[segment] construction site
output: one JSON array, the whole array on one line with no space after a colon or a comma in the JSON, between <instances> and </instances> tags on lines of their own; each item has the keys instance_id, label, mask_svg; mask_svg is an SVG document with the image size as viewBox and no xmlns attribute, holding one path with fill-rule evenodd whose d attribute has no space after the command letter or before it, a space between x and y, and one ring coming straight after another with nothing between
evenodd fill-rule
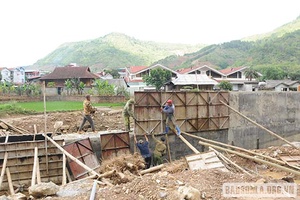
<instances>
[{"instance_id":1,"label":"construction site","mask_svg":"<svg viewBox=\"0 0 300 200\"><path fill-rule=\"evenodd\" d=\"M114 109L106 107L98 107L93 117L96 133L92 132L87 122L81 134L77 133L82 117L82 111L68 112L56 112L31 116L5 116L0 121L0 199L76 199L127 200L131 199L144 200L164 199L169 200L185 200L208 199L212 200L229 199L298 199L300 195L297 188L300 181L300 140L299 136L300 116L300 107L298 101L300 93L296 92L204 92L134 92L134 110L135 120L131 119L131 131L126 131L122 114L123 109ZM148 138L151 151L155 149L154 138L166 137L167 150L162 164L145 169L145 161L135 144L134 135L139 141L145 134ZM177 124L180 128L181 134L177 135L172 131L164 135L166 116L159 110L169 98L173 100L176 109L175 116Z\"/></svg>"}]
</instances>

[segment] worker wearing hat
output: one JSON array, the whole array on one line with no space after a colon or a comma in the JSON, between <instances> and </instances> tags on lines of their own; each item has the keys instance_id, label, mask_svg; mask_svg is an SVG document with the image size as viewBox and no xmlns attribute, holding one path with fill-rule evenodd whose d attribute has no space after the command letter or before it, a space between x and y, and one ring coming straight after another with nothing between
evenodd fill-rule
<instances>
[{"instance_id":1,"label":"worker wearing hat","mask_svg":"<svg viewBox=\"0 0 300 200\"><path fill-rule=\"evenodd\" d=\"M135 101L132 99L130 99L130 101L129 99L124 107L123 112L122 114L124 119L125 129L127 131L131 131L130 128L130 117L134 118L134 105Z\"/></svg>"},{"instance_id":2,"label":"worker wearing hat","mask_svg":"<svg viewBox=\"0 0 300 200\"><path fill-rule=\"evenodd\" d=\"M159 165L163 163L163 157L166 153L165 137L162 136L159 141L158 139L154 137L154 134L152 134L152 137L155 142L156 143L155 148L153 152L153 164L154 166Z\"/></svg>"},{"instance_id":3,"label":"worker wearing hat","mask_svg":"<svg viewBox=\"0 0 300 200\"><path fill-rule=\"evenodd\" d=\"M175 108L175 107L172 100L170 99L168 100L167 100L166 104L161 108L161 112L165 113L167 115L166 122L166 127L165 134L167 134L168 133L170 128L174 131L175 130L177 135L179 136L181 132L179 128L180 127L176 125L176 121L174 116Z\"/></svg>"}]
</instances>

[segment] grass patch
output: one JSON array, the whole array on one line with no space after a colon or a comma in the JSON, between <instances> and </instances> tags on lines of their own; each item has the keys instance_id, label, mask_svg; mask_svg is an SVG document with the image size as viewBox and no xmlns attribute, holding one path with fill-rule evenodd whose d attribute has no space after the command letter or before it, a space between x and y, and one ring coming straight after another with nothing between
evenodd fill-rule
<instances>
[{"instance_id":1,"label":"grass patch","mask_svg":"<svg viewBox=\"0 0 300 200\"><path fill-rule=\"evenodd\" d=\"M22 114L26 115L31 114L36 114L36 111L32 110L29 110L25 109L18 105L17 104L16 102L12 102L14 103L10 103L0 104L0 116L3 116L7 114L11 115L12 114Z\"/></svg>"},{"instance_id":2,"label":"grass patch","mask_svg":"<svg viewBox=\"0 0 300 200\"><path fill-rule=\"evenodd\" d=\"M83 108L83 104L82 102L66 101L54 101L52 102L46 102L46 110L47 112L66 111L71 111L82 110ZM43 112L44 110L44 102L20 102L16 103L16 105L25 110L39 112ZM93 103L91 104L95 107L103 106L104 107L108 107L119 108L124 107L125 104L123 103Z\"/></svg>"}]
</instances>

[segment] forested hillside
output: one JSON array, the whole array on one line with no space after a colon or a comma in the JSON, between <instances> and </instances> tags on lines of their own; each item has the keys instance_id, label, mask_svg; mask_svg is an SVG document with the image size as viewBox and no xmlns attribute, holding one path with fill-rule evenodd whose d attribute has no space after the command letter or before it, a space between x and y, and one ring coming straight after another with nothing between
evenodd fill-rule
<instances>
[{"instance_id":1,"label":"forested hillside","mask_svg":"<svg viewBox=\"0 0 300 200\"><path fill-rule=\"evenodd\" d=\"M109 69L123 67L133 66L137 65L142 66L148 66L155 61L171 55L182 55L199 50L206 45L193 45L179 44L159 43L148 41L141 41L123 34L116 33L112 33L102 37L92 40L63 44L44 58L40 59L34 66L36 68L50 70L57 66L64 66L72 63L76 63L81 66L90 66L93 71L104 69Z\"/></svg>"},{"instance_id":2,"label":"forested hillside","mask_svg":"<svg viewBox=\"0 0 300 200\"><path fill-rule=\"evenodd\" d=\"M218 69L223 69L229 67L244 66L248 66L252 67L258 71L264 73L275 72L280 74L272 75L274 79L289 78L296 79L300 79L300 16L296 20L277 29L267 36L262 39L254 41L245 41L237 40L217 45L209 45L196 52L184 55L185 56L170 56L162 60L156 61L166 66L173 67L176 69L194 66L200 66L209 63L209 65Z\"/></svg>"}]
</instances>

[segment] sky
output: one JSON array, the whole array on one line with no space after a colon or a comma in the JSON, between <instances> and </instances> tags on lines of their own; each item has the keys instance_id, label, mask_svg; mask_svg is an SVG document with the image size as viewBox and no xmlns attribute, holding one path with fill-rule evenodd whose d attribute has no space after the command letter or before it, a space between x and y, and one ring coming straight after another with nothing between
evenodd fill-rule
<instances>
[{"instance_id":1,"label":"sky","mask_svg":"<svg viewBox=\"0 0 300 200\"><path fill-rule=\"evenodd\" d=\"M98 38L113 32L122 33L140 40L160 42L192 44L218 44L244 38L251 35L269 32L296 19L300 14L300 0L182 0L153 0L149 1L143 0L0 0L0 68L32 65L38 60L46 56L62 44L68 42L74 42Z\"/></svg>"}]
</instances>

